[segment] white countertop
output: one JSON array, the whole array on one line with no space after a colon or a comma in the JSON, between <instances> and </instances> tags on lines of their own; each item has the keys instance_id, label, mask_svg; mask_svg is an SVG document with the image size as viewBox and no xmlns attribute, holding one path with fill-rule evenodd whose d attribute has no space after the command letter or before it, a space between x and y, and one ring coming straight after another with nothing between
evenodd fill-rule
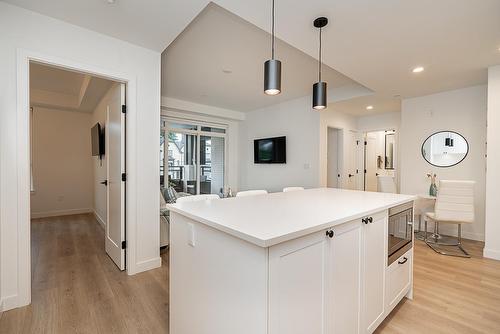
<instances>
[{"instance_id":1,"label":"white countertop","mask_svg":"<svg viewBox=\"0 0 500 334\"><path fill-rule=\"evenodd\" d=\"M195 202L176 203L168 206L172 211L259 246L267 247L356 219L414 200L416 196L383 193L355 191L330 188L317 188L290 192L215 200L210 200Z\"/></svg>"}]
</instances>

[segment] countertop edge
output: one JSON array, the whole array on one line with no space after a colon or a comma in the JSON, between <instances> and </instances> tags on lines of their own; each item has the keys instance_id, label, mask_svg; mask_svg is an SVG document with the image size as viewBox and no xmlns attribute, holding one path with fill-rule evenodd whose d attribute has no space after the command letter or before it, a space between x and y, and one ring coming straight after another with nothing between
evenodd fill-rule
<instances>
[{"instance_id":1,"label":"countertop edge","mask_svg":"<svg viewBox=\"0 0 500 334\"><path fill-rule=\"evenodd\" d=\"M303 229L285 234L281 236L265 239L258 238L253 236L206 219L190 213L174 206L170 204L166 205L168 209L176 213L204 224L208 226L238 238L260 247L266 248L304 236L329 228L337 226L363 217L372 214L386 210L392 207L416 200L417 196L409 195L403 195L408 197L375 209L366 211L339 219L316 225L309 228Z\"/></svg>"}]
</instances>

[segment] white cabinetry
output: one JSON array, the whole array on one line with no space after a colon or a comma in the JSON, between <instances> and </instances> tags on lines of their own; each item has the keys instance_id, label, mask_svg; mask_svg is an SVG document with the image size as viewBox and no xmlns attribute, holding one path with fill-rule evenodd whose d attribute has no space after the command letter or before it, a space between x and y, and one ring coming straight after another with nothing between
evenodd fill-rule
<instances>
[{"instance_id":1,"label":"white cabinetry","mask_svg":"<svg viewBox=\"0 0 500 334\"><path fill-rule=\"evenodd\" d=\"M387 258L387 215L383 214L379 214L368 217L368 223L363 228L363 310L363 325L364 333L372 333L384 318L385 277Z\"/></svg>"},{"instance_id":2,"label":"white cabinetry","mask_svg":"<svg viewBox=\"0 0 500 334\"><path fill-rule=\"evenodd\" d=\"M387 257L387 211L365 218L338 225L333 228L271 247L269 253L269 334L291 334L298 333L319 334L372 333L385 317L385 281Z\"/></svg>"},{"instance_id":3,"label":"white cabinetry","mask_svg":"<svg viewBox=\"0 0 500 334\"><path fill-rule=\"evenodd\" d=\"M305 333L316 334L327 334L327 301L324 294L328 289L328 278L330 241L323 231L271 247L269 251L269 333L301 334Z\"/></svg>"}]
</instances>

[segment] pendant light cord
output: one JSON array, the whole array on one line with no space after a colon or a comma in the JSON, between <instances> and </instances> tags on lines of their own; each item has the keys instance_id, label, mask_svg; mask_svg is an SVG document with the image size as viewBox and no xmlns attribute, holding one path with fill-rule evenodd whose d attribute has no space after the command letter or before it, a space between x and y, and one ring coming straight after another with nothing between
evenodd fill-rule
<instances>
[{"instance_id":1,"label":"pendant light cord","mask_svg":"<svg viewBox=\"0 0 500 334\"><path fill-rule=\"evenodd\" d=\"M276 1L272 0L272 57L273 61L275 57L275 2Z\"/></svg>"},{"instance_id":2,"label":"pendant light cord","mask_svg":"<svg viewBox=\"0 0 500 334\"><path fill-rule=\"evenodd\" d=\"M319 31L320 29L319 36L319 82L321 82L321 78L322 62L322 29L320 26Z\"/></svg>"}]
</instances>

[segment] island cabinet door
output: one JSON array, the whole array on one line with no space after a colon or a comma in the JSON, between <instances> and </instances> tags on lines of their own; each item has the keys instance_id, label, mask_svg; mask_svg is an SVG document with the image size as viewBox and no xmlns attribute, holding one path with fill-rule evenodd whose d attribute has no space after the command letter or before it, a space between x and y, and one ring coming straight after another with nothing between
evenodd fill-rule
<instances>
[{"instance_id":1,"label":"island cabinet door","mask_svg":"<svg viewBox=\"0 0 500 334\"><path fill-rule=\"evenodd\" d=\"M329 254L331 239L323 231L273 246L269 250L269 317L268 321L269 327L269 334L327 334L327 319L326 294L328 287Z\"/></svg>"},{"instance_id":2,"label":"island cabinet door","mask_svg":"<svg viewBox=\"0 0 500 334\"><path fill-rule=\"evenodd\" d=\"M340 225L334 228L334 235L331 241L330 258L330 274L331 288L328 297L329 315L329 320L328 325L330 329L329 333L338 334L350 333L355 334L360 333L361 305L362 238L362 227L361 219Z\"/></svg>"},{"instance_id":3,"label":"island cabinet door","mask_svg":"<svg viewBox=\"0 0 500 334\"><path fill-rule=\"evenodd\" d=\"M372 333L382 321L384 317L385 305L385 276L387 260L387 216L384 212L375 215L371 215L369 221L363 224L363 274L362 272L363 282L362 291L363 295L362 299L363 305L362 304L363 333Z\"/></svg>"}]
</instances>

